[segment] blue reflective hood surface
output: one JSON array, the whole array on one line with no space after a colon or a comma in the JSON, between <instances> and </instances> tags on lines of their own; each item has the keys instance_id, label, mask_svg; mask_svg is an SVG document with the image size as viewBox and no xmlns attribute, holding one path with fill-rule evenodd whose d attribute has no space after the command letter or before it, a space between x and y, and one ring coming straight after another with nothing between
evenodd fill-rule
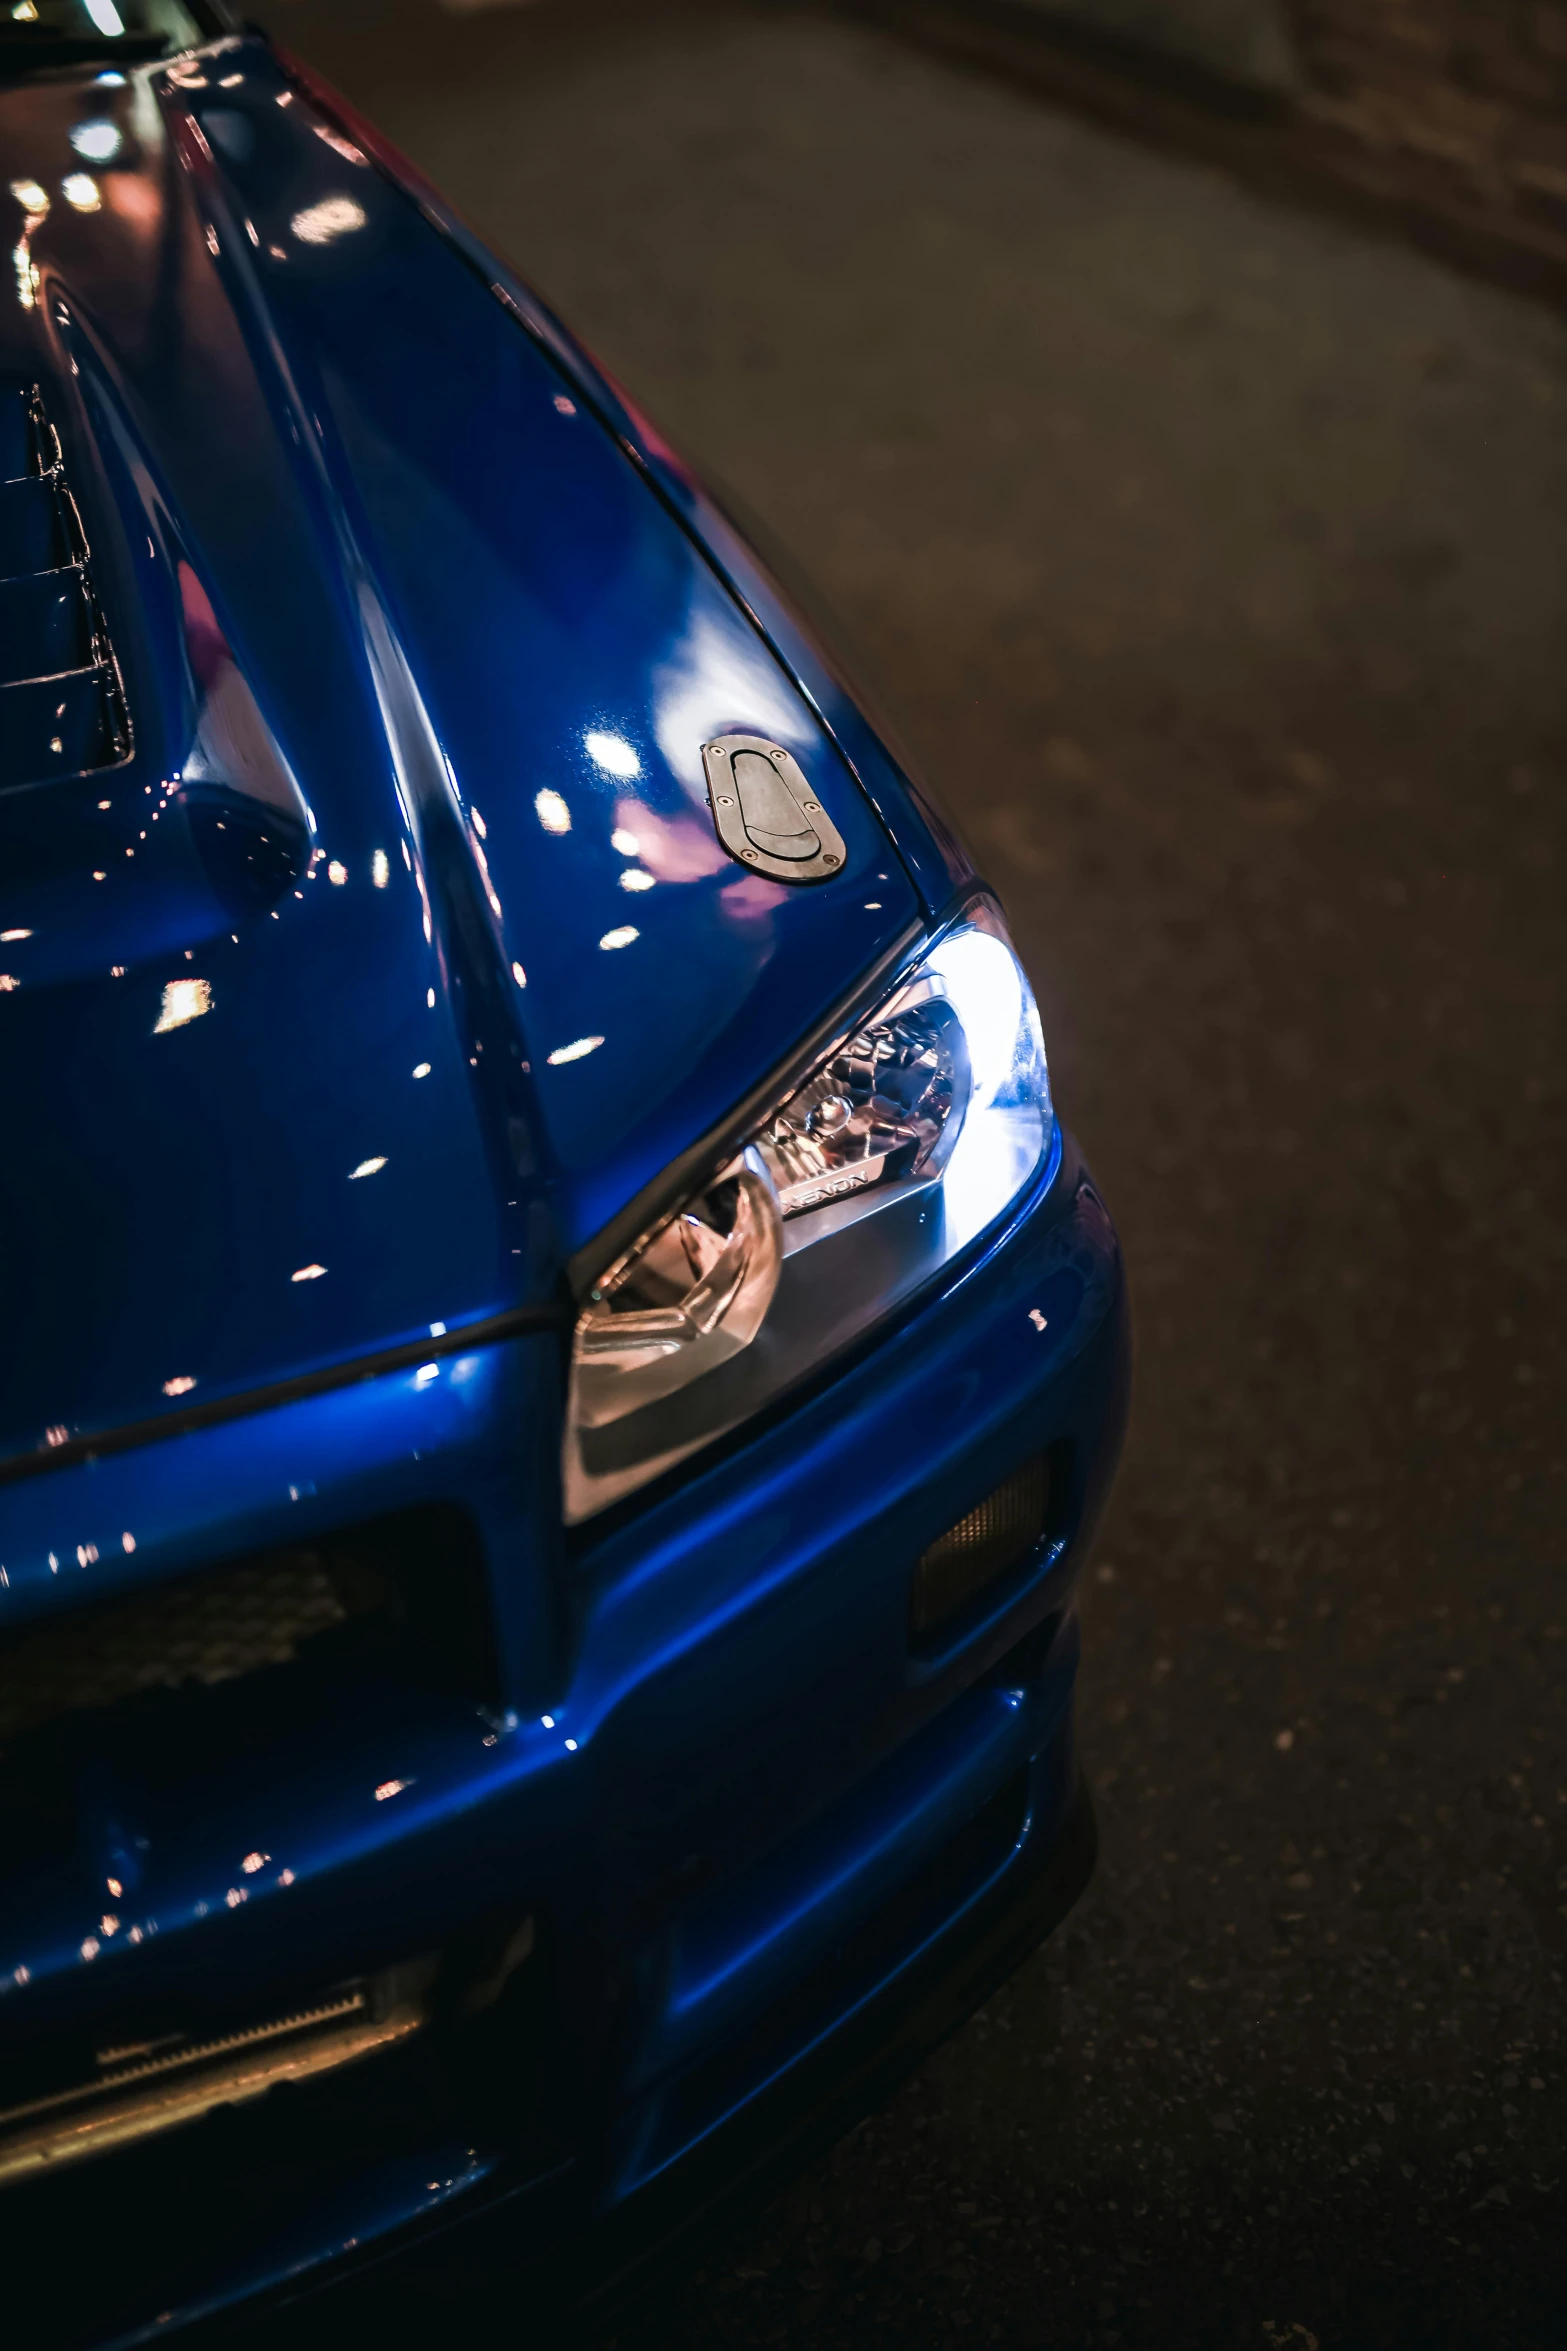
<instances>
[{"instance_id":1,"label":"blue reflective hood surface","mask_svg":"<svg viewBox=\"0 0 1567 2351\"><path fill-rule=\"evenodd\" d=\"M0 295L0 387L37 385L58 432L133 730L129 758L90 775L0 791L0 1209L4 1224L0 1455L28 1453L549 1297L565 1259L746 1093L913 923L920 907L903 862L831 735L668 499L622 449L565 359L496 296L478 265L252 40L121 79L59 78L0 91L0 133L17 261ZM793 751L847 842L844 875L792 890L741 871L718 847L704 800L700 744L725 730L767 734Z\"/></svg>"}]
</instances>

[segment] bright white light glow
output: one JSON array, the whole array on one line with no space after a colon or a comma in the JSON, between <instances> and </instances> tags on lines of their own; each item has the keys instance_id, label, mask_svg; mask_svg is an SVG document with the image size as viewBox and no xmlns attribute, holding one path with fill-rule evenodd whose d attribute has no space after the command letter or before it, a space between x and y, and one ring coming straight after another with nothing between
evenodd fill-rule
<instances>
[{"instance_id":1,"label":"bright white light glow","mask_svg":"<svg viewBox=\"0 0 1567 2351\"><path fill-rule=\"evenodd\" d=\"M470 811L474 828L481 840L487 839L487 826L481 814L476 807Z\"/></svg>"},{"instance_id":2,"label":"bright white light glow","mask_svg":"<svg viewBox=\"0 0 1567 2351\"><path fill-rule=\"evenodd\" d=\"M62 190L69 204L79 212L90 214L101 210L101 198L97 183L89 173L72 173L62 181Z\"/></svg>"},{"instance_id":3,"label":"bright white light glow","mask_svg":"<svg viewBox=\"0 0 1567 2351\"><path fill-rule=\"evenodd\" d=\"M348 161L362 167L367 162L364 154L351 142L327 126L318 124L313 126L317 137ZM232 79L237 83L243 78L236 74ZM226 79L220 86L229 86Z\"/></svg>"},{"instance_id":4,"label":"bright white light glow","mask_svg":"<svg viewBox=\"0 0 1567 2351\"><path fill-rule=\"evenodd\" d=\"M519 988L525 988L527 983L525 971L520 962L514 961L511 967L513 979Z\"/></svg>"},{"instance_id":5,"label":"bright white light glow","mask_svg":"<svg viewBox=\"0 0 1567 2351\"><path fill-rule=\"evenodd\" d=\"M30 214L46 215L50 206L50 200L45 190L35 179L19 179L10 183L10 193Z\"/></svg>"},{"instance_id":6,"label":"bright white light glow","mask_svg":"<svg viewBox=\"0 0 1567 2351\"><path fill-rule=\"evenodd\" d=\"M163 987L160 1011L153 1033L158 1034L174 1030L207 1014L212 1008L211 984L201 977L170 981Z\"/></svg>"},{"instance_id":7,"label":"bright white light glow","mask_svg":"<svg viewBox=\"0 0 1567 2351\"><path fill-rule=\"evenodd\" d=\"M29 939L33 934L30 928L13 928L0 932L0 943L14 943Z\"/></svg>"},{"instance_id":8,"label":"bright white light glow","mask_svg":"<svg viewBox=\"0 0 1567 2351\"><path fill-rule=\"evenodd\" d=\"M640 855L641 844L638 835L623 828L618 828L611 834L611 845L617 853L625 857L634 858Z\"/></svg>"},{"instance_id":9,"label":"bright white light glow","mask_svg":"<svg viewBox=\"0 0 1567 2351\"><path fill-rule=\"evenodd\" d=\"M372 854L371 869L373 885L378 889L386 889L389 879L389 864L384 850L378 849Z\"/></svg>"},{"instance_id":10,"label":"bright white light glow","mask_svg":"<svg viewBox=\"0 0 1567 2351\"><path fill-rule=\"evenodd\" d=\"M569 807L562 794L546 787L536 794L534 803L537 816L544 829L553 835L563 835L570 832L572 823Z\"/></svg>"},{"instance_id":11,"label":"bright white light glow","mask_svg":"<svg viewBox=\"0 0 1567 2351\"><path fill-rule=\"evenodd\" d=\"M422 1062L414 1068L412 1074L415 1079L423 1079L431 1073L431 1065L427 1062Z\"/></svg>"},{"instance_id":12,"label":"bright white light glow","mask_svg":"<svg viewBox=\"0 0 1567 2351\"><path fill-rule=\"evenodd\" d=\"M323 199L294 215L289 226L298 241L315 246L324 246L363 227L367 217L362 207L347 196L334 196Z\"/></svg>"},{"instance_id":13,"label":"bright white light glow","mask_svg":"<svg viewBox=\"0 0 1567 2351\"><path fill-rule=\"evenodd\" d=\"M264 1867L269 1856L255 1849L243 1858L240 1865L242 1873L252 1875Z\"/></svg>"},{"instance_id":14,"label":"bright white light glow","mask_svg":"<svg viewBox=\"0 0 1567 2351\"><path fill-rule=\"evenodd\" d=\"M338 861L332 861L327 868L329 883L335 886L343 886L347 883L348 875L346 866Z\"/></svg>"},{"instance_id":15,"label":"bright white light glow","mask_svg":"<svg viewBox=\"0 0 1567 2351\"><path fill-rule=\"evenodd\" d=\"M550 1053L546 1058L551 1066L561 1066L582 1059L600 1047L605 1040L602 1036L594 1036L579 1039Z\"/></svg>"},{"instance_id":16,"label":"bright white light glow","mask_svg":"<svg viewBox=\"0 0 1567 2351\"><path fill-rule=\"evenodd\" d=\"M376 1786L374 1793L375 1801L382 1802L391 1799L412 1785L411 1781L403 1779L391 1779Z\"/></svg>"},{"instance_id":17,"label":"bright white light glow","mask_svg":"<svg viewBox=\"0 0 1567 2351\"><path fill-rule=\"evenodd\" d=\"M348 1180L359 1180L380 1172L388 1163L385 1155L364 1159L351 1171Z\"/></svg>"},{"instance_id":18,"label":"bright white light glow","mask_svg":"<svg viewBox=\"0 0 1567 2351\"><path fill-rule=\"evenodd\" d=\"M629 780L640 776L642 769L640 758L634 748L621 737L607 732L589 731L584 736L584 745L591 759L605 772L619 779Z\"/></svg>"},{"instance_id":19,"label":"bright white light glow","mask_svg":"<svg viewBox=\"0 0 1567 2351\"><path fill-rule=\"evenodd\" d=\"M123 36L125 29L124 22L113 0L83 0L87 12L95 27L108 38L117 38Z\"/></svg>"},{"instance_id":20,"label":"bright white light glow","mask_svg":"<svg viewBox=\"0 0 1567 2351\"><path fill-rule=\"evenodd\" d=\"M323 1277L327 1271L326 1267L318 1263L311 1263L295 1271L290 1277L291 1281L296 1284L314 1280Z\"/></svg>"},{"instance_id":21,"label":"bright white light glow","mask_svg":"<svg viewBox=\"0 0 1567 2351\"><path fill-rule=\"evenodd\" d=\"M120 152L122 136L115 123L99 119L74 125L69 134L70 142L76 152L90 162L108 163Z\"/></svg>"},{"instance_id":22,"label":"bright white light glow","mask_svg":"<svg viewBox=\"0 0 1567 2351\"><path fill-rule=\"evenodd\" d=\"M960 1247L999 1216L1024 1185L1049 1139L1048 1079L1038 1013L1012 953L1002 940L978 927L956 929L933 950L926 966L940 975L962 1021L972 1070L972 1091L962 1127L943 1174L942 1193L947 1239L952 1248Z\"/></svg>"},{"instance_id":23,"label":"bright white light glow","mask_svg":"<svg viewBox=\"0 0 1567 2351\"><path fill-rule=\"evenodd\" d=\"M1023 984L1015 959L1002 941L979 929L962 929L945 938L928 958L929 967L940 974L961 1021L969 1053L972 1079L969 1114L989 1106L1014 1069L1023 1004Z\"/></svg>"},{"instance_id":24,"label":"bright white light glow","mask_svg":"<svg viewBox=\"0 0 1567 2351\"><path fill-rule=\"evenodd\" d=\"M636 941L640 934L635 926L625 925L610 930L599 940L599 945L602 950L611 951L624 948Z\"/></svg>"},{"instance_id":25,"label":"bright white light glow","mask_svg":"<svg viewBox=\"0 0 1567 2351\"><path fill-rule=\"evenodd\" d=\"M38 12L34 0L17 0L10 12L13 20L23 22L37 22Z\"/></svg>"},{"instance_id":26,"label":"bright white light glow","mask_svg":"<svg viewBox=\"0 0 1567 2351\"><path fill-rule=\"evenodd\" d=\"M803 711L796 691L754 630L731 609L698 602L684 637L654 676L654 733L665 763L679 779L694 806L706 815L706 782L700 747L733 726L787 745L799 743Z\"/></svg>"},{"instance_id":27,"label":"bright white light glow","mask_svg":"<svg viewBox=\"0 0 1567 2351\"><path fill-rule=\"evenodd\" d=\"M414 1385L422 1390L440 1377L440 1365L432 1362L419 1367L414 1376Z\"/></svg>"},{"instance_id":28,"label":"bright white light glow","mask_svg":"<svg viewBox=\"0 0 1567 2351\"><path fill-rule=\"evenodd\" d=\"M635 893L643 892L655 886L653 876L640 868L628 868L619 875L620 886L625 890Z\"/></svg>"},{"instance_id":29,"label":"bright white light glow","mask_svg":"<svg viewBox=\"0 0 1567 2351\"><path fill-rule=\"evenodd\" d=\"M163 1383L163 1393L170 1397L177 1397L193 1390L197 1383L194 1377L187 1375L180 1375Z\"/></svg>"}]
</instances>

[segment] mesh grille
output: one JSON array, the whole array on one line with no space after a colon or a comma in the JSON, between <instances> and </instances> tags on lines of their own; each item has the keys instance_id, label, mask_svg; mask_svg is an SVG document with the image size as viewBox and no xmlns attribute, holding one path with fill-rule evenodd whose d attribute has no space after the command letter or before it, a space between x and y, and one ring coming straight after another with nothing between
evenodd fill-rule
<instances>
[{"instance_id":1,"label":"mesh grille","mask_svg":"<svg viewBox=\"0 0 1567 2351\"><path fill-rule=\"evenodd\" d=\"M215 1573L30 1628L14 1638L0 1655L0 1743L52 1719L117 1704L144 1691L195 1683L210 1685L293 1659L305 1641L346 1621L349 1611L317 1555L305 1552Z\"/></svg>"},{"instance_id":2,"label":"mesh grille","mask_svg":"<svg viewBox=\"0 0 1567 2351\"><path fill-rule=\"evenodd\" d=\"M926 1550L917 1563L912 1595L912 1625L916 1637L930 1634L1026 1557L1045 1534L1050 1497L1050 1462L1043 1456L1033 1460L997 1488Z\"/></svg>"},{"instance_id":3,"label":"mesh grille","mask_svg":"<svg viewBox=\"0 0 1567 2351\"><path fill-rule=\"evenodd\" d=\"M459 1688L481 1702L494 1695L494 1655L483 1548L465 1511L430 1505L337 1533L54 1615L23 1627L0 1643L0 1752L15 1756L28 1735L79 1716L150 1704L161 1695L186 1694L318 1659L358 1660L425 1684ZM295 1716L299 1694L280 1686L276 1704L285 1718ZM9 1771L0 1771L0 1813L11 1785Z\"/></svg>"}]
</instances>

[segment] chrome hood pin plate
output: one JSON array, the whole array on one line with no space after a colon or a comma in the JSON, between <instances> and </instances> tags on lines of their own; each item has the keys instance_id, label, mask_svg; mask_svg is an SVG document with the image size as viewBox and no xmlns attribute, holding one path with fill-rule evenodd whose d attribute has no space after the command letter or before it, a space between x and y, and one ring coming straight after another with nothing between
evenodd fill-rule
<instances>
[{"instance_id":1,"label":"chrome hood pin plate","mask_svg":"<svg viewBox=\"0 0 1567 2351\"><path fill-rule=\"evenodd\" d=\"M709 801L719 841L737 862L785 883L811 883L828 879L843 870L846 854L843 840L791 753L765 738L733 733L704 744L703 754Z\"/></svg>"}]
</instances>

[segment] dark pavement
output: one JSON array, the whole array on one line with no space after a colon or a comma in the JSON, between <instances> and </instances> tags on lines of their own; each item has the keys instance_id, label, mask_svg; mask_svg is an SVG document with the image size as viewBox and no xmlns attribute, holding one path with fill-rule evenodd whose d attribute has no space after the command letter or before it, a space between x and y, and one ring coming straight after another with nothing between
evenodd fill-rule
<instances>
[{"instance_id":1,"label":"dark pavement","mask_svg":"<svg viewBox=\"0 0 1567 2351\"><path fill-rule=\"evenodd\" d=\"M869 652L1006 902L1040 988L1059 1095L1116 1208L1133 1274L1139 1352L1133 1434L1086 1604L1085 1747L1105 1831L1097 1884L1064 1930L894 2102L620 2331L632 2346L844 2345L1553 2346L1567 2340L1567 1735L1564 1731L1562 800L1566 755L1567 330L1551 313L943 67L843 19L759 4L570 6L446 18L422 5L279 0L268 20L384 126L550 298L691 456L729 480L811 570ZM532 2334L509 2300L487 2313L493 2342Z\"/></svg>"}]
</instances>

